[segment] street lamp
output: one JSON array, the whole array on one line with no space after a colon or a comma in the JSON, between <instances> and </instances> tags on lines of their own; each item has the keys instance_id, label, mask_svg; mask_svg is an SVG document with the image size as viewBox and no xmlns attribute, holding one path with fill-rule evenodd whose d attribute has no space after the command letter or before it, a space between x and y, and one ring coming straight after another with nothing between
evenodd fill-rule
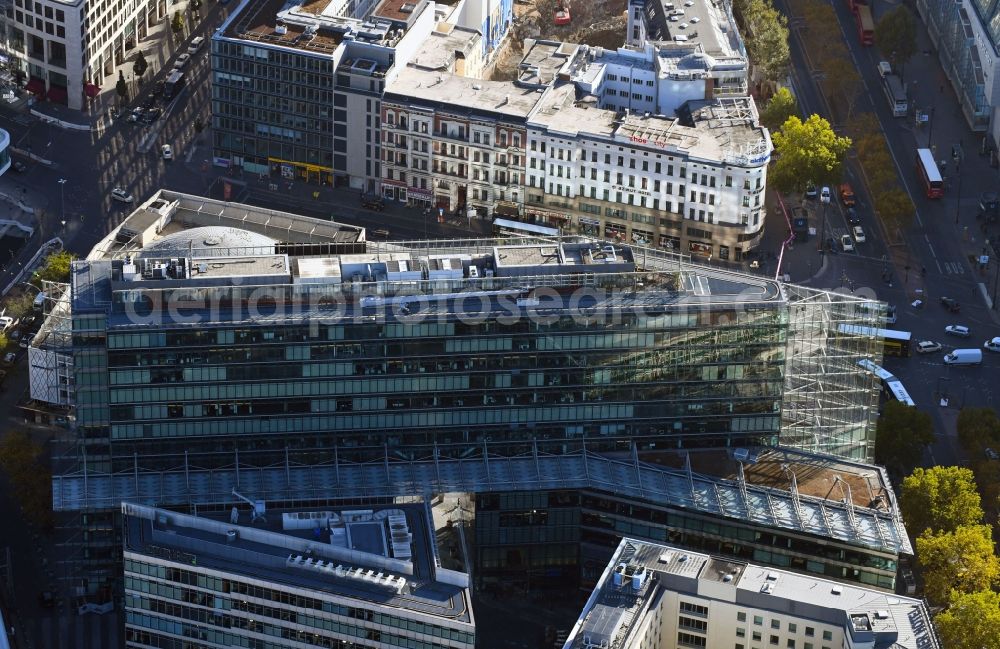
<instances>
[{"instance_id":1,"label":"street lamp","mask_svg":"<svg viewBox=\"0 0 1000 649\"><path fill-rule=\"evenodd\" d=\"M964 152L960 143L953 148L953 158L955 162L956 173L958 177L957 196L955 218L955 223L959 224L962 183L961 165L964 158Z\"/></svg>"},{"instance_id":2,"label":"street lamp","mask_svg":"<svg viewBox=\"0 0 1000 649\"><path fill-rule=\"evenodd\" d=\"M61 178L57 181L60 186L61 208L60 216L64 224L65 214L64 191L65 184L68 182L67 179Z\"/></svg>"}]
</instances>

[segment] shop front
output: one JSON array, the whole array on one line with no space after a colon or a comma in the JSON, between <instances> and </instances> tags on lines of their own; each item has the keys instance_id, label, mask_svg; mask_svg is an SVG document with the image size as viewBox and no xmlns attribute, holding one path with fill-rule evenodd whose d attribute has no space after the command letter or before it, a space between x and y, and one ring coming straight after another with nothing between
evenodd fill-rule
<instances>
[{"instance_id":1,"label":"shop front","mask_svg":"<svg viewBox=\"0 0 1000 649\"><path fill-rule=\"evenodd\" d=\"M314 185L333 186L333 169L312 164L295 162L269 157L268 160L271 179L279 178L286 181L303 181Z\"/></svg>"},{"instance_id":2,"label":"shop front","mask_svg":"<svg viewBox=\"0 0 1000 649\"><path fill-rule=\"evenodd\" d=\"M693 256L701 257L711 260L713 250L711 244L694 241L690 241L688 247L689 253Z\"/></svg>"},{"instance_id":3,"label":"shop front","mask_svg":"<svg viewBox=\"0 0 1000 649\"><path fill-rule=\"evenodd\" d=\"M589 236L598 237L600 236L601 222L600 220L581 216L579 219L579 229L581 234Z\"/></svg>"},{"instance_id":4,"label":"shop front","mask_svg":"<svg viewBox=\"0 0 1000 649\"><path fill-rule=\"evenodd\" d=\"M671 252L681 253L681 241L679 237L665 234L660 234L658 243L659 247Z\"/></svg>"},{"instance_id":5,"label":"shop front","mask_svg":"<svg viewBox=\"0 0 1000 649\"><path fill-rule=\"evenodd\" d=\"M408 187L406 195L406 200L408 204L418 207L426 208L430 207L433 201L433 192L429 190L412 187Z\"/></svg>"},{"instance_id":6,"label":"shop front","mask_svg":"<svg viewBox=\"0 0 1000 649\"><path fill-rule=\"evenodd\" d=\"M605 238L611 241L625 241L627 230L627 226L622 224L610 223L611 222L605 224Z\"/></svg>"},{"instance_id":7,"label":"shop front","mask_svg":"<svg viewBox=\"0 0 1000 649\"><path fill-rule=\"evenodd\" d=\"M655 239L654 232L642 230L633 227L631 235L631 242L636 245L647 246L651 245Z\"/></svg>"}]
</instances>

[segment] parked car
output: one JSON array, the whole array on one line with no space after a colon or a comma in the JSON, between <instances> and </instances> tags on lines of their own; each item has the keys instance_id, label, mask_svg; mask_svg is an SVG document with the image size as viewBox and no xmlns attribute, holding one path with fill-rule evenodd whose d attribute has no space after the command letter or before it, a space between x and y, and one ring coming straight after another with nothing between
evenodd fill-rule
<instances>
[{"instance_id":1,"label":"parked car","mask_svg":"<svg viewBox=\"0 0 1000 649\"><path fill-rule=\"evenodd\" d=\"M159 108L152 108L147 111L144 116L142 121L147 124L151 124L157 120L162 114L162 110Z\"/></svg>"},{"instance_id":2,"label":"parked car","mask_svg":"<svg viewBox=\"0 0 1000 649\"><path fill-rule=\"evenodd\" d=\"M850 235L844 234L841 238L841 245L842 249L846 252L850 252L855 250L854 243Z\"/></svg>"},{"instance_id":3,"label":"parked car","mask_svg":"<svg viewBox=\"0 0 1000 649\"><path fill-rule=\"evenodd\" d=\"M982 364L983 355L981 349L956 349L943 357L943 362L947 365L958 365L970 366Z\"/></svg>"},{"instance_id":4,"label":"parked car","mask_svg":"<svg viewBox=\"0 0 1000 649\"><path fill-rule=\"evenodd\" d=\"M852 188L849 183L842 183L839 188L839 193L840 199L844 206L849 207L853 207L856 203L855 195Z\"/></svg>"},{"instance_id":5,"label":"parked car","mask_svg":"<svg viewBox=\"0 0 1000 649\"><path fill-rule=\"evenodd\" d=\"M865 233L860 225L853 227L853 234L855 239L857 243L866 243L866 238Z\"/></svg>"},{"instance_id":6,"label":"parked car","mask_svg":"<svg viewBox=\"0 0 1000 649\"><path fill-rule=\"evenodd\" d=\"M161 148L161 155L164 160L173 160L173 153L171 145L167 144L163 144Z\"/></svg>"},{"instance_id":7,"label":"parked car","mask_svg":"<svg viewBox=\"0 0 1000 649\"><path fill-rule=\"evenodd\" d=\"M378 211L382 211L384 208L384 202L379 198L365 195L361 199L361 206L366 209Z\"/></svg>"},{"instance_id":8,"label":"parked car","mask_svg":"<svg viewBox=\"0 0 1000 649\"><path fill-rule=\"evenodd\" d=\"M917 352L922 354L927 353L931 353L939 351L942 349L942 344L932 341L922 341L917 344Z\"/></svg>"},{"instance_id":9,"label":"parked car","mask_svg":"<svg viewBox=\"0 0 1000 649\"><path fill-rule=\"evenodd\" d=\"M162 96L164 92L165 86L165 82L161 80L156 82L153 88L152 92L152 96L158 98Z\"/></svg>"},{"instance_id":10,"label":"parked car","mask_svg":"<svg viewBox=\"0 0 1000 649\"><path fill-rule=\"evenodd\" d=\"M833 253L837 253L837 244L836 240L832 237L828 237L826 241L826 249Z\"/></svg>"},{"instance_id":11,"label":"parked car","mask_svg":"<svg viewBox=\"0 0 1000 649\"><path fill-rule=\"evenodd\" d=\"M831 197L830 187L824 186L820 192L820 198L821 202L826 203L830 203Z\"/></svg>"},{"instance_id":12,"label":"parked car","mask_svg":"<svg viewBox=\"0 0 1000 649\"><path fill-rule=\"evenodd\" d=\"M193 38L187 49L188 54L193 55L197 53L201 48L204 42L204 37L198 36Z\"/></svg>"},{"instance_id":13,"label":"parked car","mask_svg":"<svg viewBox=\"0 0 1000 649\"><path fill-rule=\"evenodd\" d=\"M960 337L970 337L970 331L968 327L963 325L949 325L945 327L945 332L948 334Z\"/></svg>"},{"instance_id":14,"label":"parked car","mask_svg":"<svg viewBox=\"0 0 1000 649\"><path fill-rule=\"evenodd\" d=\"M940 300L941 305L947 310L952 313L957 313L961 311L961 307L959 302L949 297L941 297Z\"/></svg>"},{"instance_id":15,"label":"parked car","mask_svg":"<svg viewBox=\"0 0 1000 649\"><path fill-rule=\"evenodd\" d=\"M152 95L148 95L143 101L141 105L145 108L149 109L153 108L156 104L156 97Z\"/></svg>"},{"instance_id":16,"label":"parked car","mask_svg":"<svg viewBox=\"0 0 1000 649\"><path fill-rule=\"evenodd\" d=\"M135 107L132 111L127 119L128 122L133 123L137 123L141 121L146 110L141 107Z\"/></svg>"},{"instance_id":17,"label":"parked car","mask_svg":"<svg viewBox=\"0 0 1000 649\"><path fill-rule=\"evenodd\" d=\"M173 69L183 69L187 65L191 58L191 55L187 53L183 53L178 56L173 65Z\"/></svg>"},{"instance_id":18,"label":"parked car","mask_svg":"<svg viewBox=\"0 0 1000 649\"><path fill-rule=\"evenodd\" d=\"M812 181L808 181L805 189L804 196L809 199L815 199L818 193L817 188Z\"/></svg>"},{"instance_id":19,"label":"parked car","mask_svg":"<svg viewBox=\"0 0 1000 649\"><path fill-rule=\"evenodd\" d=\"M120 202L127 203L134 203L134 197L123 189L117 187L112 190L112 196L113 200Z\"/></svg>"},{"instance_id":20,"label":"parked car","mask_svg":"<svg viewBox=\"0 0 1000 649\"><path fill-rule=\"evenodd\" d=\"M996 352L1000 352L1000 337L995 337L991 339L986 341L985 340L983 347L988 350Z\"/></svg>"},{"instance_id":21,"label":"parked car","mask_svg":"<svg viewBox=\"0 0 1000 649\"><path fill-rule=\"evenodd\" d=\"M880 61L878 64L878 70L881 77L885 77L887 75L892 74L892 69L890 63L886 61Z\"/></svg>"},{"instance_id":22,"label":"parked car","mask_svg":"<svg viewBox=\"0 0 1000 649\"><path fill-rule=\"evenodd\" d=\"M847 209L847 218L850 225L855 226L860 225L861 222L859 217L855 208L851 207Z\"/></svg>"}]
</instances>

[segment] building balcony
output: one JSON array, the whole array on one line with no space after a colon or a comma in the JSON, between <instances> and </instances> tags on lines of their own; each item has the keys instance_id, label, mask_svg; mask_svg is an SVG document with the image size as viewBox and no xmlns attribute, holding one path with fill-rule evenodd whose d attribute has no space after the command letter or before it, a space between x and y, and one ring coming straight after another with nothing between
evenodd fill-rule
<instances>
[{"instance_id":1,"label":"building balcony","mask_svg":"<svg viewBox=\"0 0 1000 649\"><path fill-rule=\"evenodd\" d=\"M433 132L434 137L442 139L458 141L464 142L468 142L468 133L464 131L437 130Z\"/></svg>"}]
</instances>

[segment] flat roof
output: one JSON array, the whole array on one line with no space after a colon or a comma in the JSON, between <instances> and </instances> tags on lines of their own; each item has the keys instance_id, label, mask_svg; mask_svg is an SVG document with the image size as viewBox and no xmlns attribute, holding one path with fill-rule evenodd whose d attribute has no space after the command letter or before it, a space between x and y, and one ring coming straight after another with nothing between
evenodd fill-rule
<instances>
[{"instance_id":1,"label":"flat roof","mask_svg":"<svg viewBox=\"0 0 1000 649\"><path fill-rule=\"evenodd\" d=\"M717 3L710 0L645 0L644 15L647 26L647 37L649 41L697 47L702 51L713 56L732 56L741 52L742 43L736 24L730 19L731 13L727 11L729 3Z\"/></svg>"},{"instance_id":2,"label":"flat roof","mask_svg":"<svg viewBox=\"0 0 1000 649\"><path fill-rule=\"evenodd\" d=\"M421 43L419 48L410 61L409 65L415 67L429 70L453 72L453 68L457 58L457 53L468 54L475 49L483 37L477 31L445 22L437 24L428 37Z\"/></svg>"},{"instance_id":3,"label":"flat roof","mask_svg":"<svg viewBox=\"0 0 1000 649\"><path fill-rule=\"evenodd\" d=\"M519 87L509 82L484 80L460 76L453 74L408 67L404 73L399 74L386 88L384 101L402 100L408 103L418 103L422 101L442 106L442 110L453 111L465 110L505 117L524 119L536 105L542 94L535 89Z\"/></svg>"},{"instance_id":4,"label":"flat roof","mask_svg":"<svg viewBox=\"0 0 1000 649\"><path fill-rule=\"evenodd\" d=\"M344 30L324 28L307 33L306 25L280 20L278 13L292 5L298 5L302 13L319 17L330 4L332 0L306 0L300 3L287 0L259 0L240 4L234 14L227 21L224 37L257 42L262 44L286 47L321 54L332 55L343 39Z\"/></svg>"},{"instance_id":5,"label":"flat roof","mask_svg":"<svg viewBox=\"0 0 1000 649\"><path fill-rule=\"evenodd\" d=\"M267 509L264 517L253 520L244 502L230 498L239 519L234 523L230 514L205 514L195 516L129 503L121 505L125 518L125 551L190 564L192 556L199 567L366 601L374 607L401 609L469 625L473 623L469 589L438 580L434 549L435 537L424 505L411 503L348 509L332 507L289 510ZM390 521L404 549L395 557L389 548Z\"/></svg>"},{"instance_id":6,"label":"flat roof","mask_svg":"<svg viewBox=\"0 0 1000 649\"><path fill-rule=\"evenodd\" d=\"M858 643L875 642L874 646L901 649L938 649L940 644L932 626L929 612L922 600L894 595L857 584L842 583L780 569L726 560L676 547L629 538L621 541L583 610L564 646L571 649L589 649L596 646L618 649L637 645L638 638L631 637L646 615L655 614L662 603L661 595L670 592L695 598L700 604L727 603L840 627ZM712 582L724 587L704 588L702 582Z\"/></svg>"},{"instance_id":7,"label":"flat roof","mask_svg":"<svg viewBox=\"0 0 1000 649\"><path fill-rule=\"evenodd\" d=\"M536 84L548 84L555 80L556 74L567 62L571 60L580 46L574 43L546 40L525 39L524 52L522 59L519 65L518 80L525 83Z\"/></svg>"}]
</instances>

